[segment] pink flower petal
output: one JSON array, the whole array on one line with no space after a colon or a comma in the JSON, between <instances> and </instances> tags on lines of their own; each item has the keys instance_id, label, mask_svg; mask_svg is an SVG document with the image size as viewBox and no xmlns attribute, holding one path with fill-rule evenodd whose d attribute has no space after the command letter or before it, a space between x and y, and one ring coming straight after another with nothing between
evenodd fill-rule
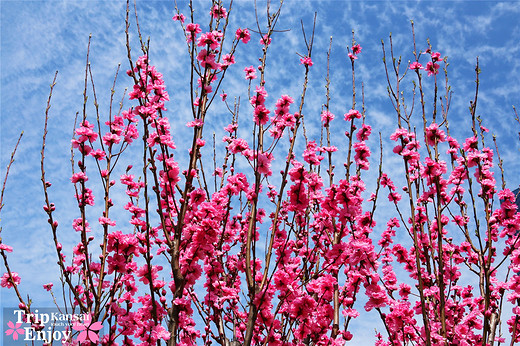
<instances>
[{"instance_id":1,"label":"pink flower petal","mask_svg":"<svg viewBox=\"0 0 520 346\"><path fill-rule=\"evenodd\" d=\"M102 323L98 321L99 322L96 322L89 326L89 329L92 330L101 330L103 327Z\"/></svg>"},{"instance_id":2,"label":"pink flower petal","mask_svg":"<svg viewBox=\"0 0 520 346\"><path fill-rule=\"evenodd\" d=\"M99 339L98 335L94 332L92 331L88 331L88 337L90 341L95 342L99 340Z\"/></svg>"},{"instance_id":3,"label":"pink flower petal","mask_svg":"<svg viewBox=\"0 0 520 346\"><path fill-rule=\"evenodd\" d=\"M76 324L74 324L72 328L75 330L80 331L82 331L86 329L86 326L78 323Z\"/></svg>"},{"instance_id":4,"label":"pink flower petal","mask_svg":"<svg viewBox=\"0 0 520 346\"><path fill-rule=\"evenodd\" d=\"M81 342L85 341L87 336L87 332L86 331L82 331L78 336L77 339L77 341L81 343Z\"/></svg>"}]
</instances>

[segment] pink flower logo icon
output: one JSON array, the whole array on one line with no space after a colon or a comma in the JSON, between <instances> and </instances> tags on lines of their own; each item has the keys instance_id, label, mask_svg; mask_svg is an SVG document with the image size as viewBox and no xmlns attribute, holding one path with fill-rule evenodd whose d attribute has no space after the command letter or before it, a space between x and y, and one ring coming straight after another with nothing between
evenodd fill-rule
<instances>
[{"instance_id":1,"label":"pink flower logo icon","mask_svg":"<svg viewBox=\"0 0 520 346\"><path fill-rule=\"evenodd\" d=\"M7 324L9 328L5 331L6 335L12 335L13 339L14 340L18 340L18 336L24 334L24 329L20 328L22 324L23 323L17 323L15 324L11 321L10 320Z\"/></svg>"},{"instance_id":2,"label":"pink flower logo icon","mask_svg":"<svg viewBox=\"0 0 520 346\"><path fill-rule=\"evenodd\" d=\"M96 322L92 323L92 318L89 314L82 322L78 321L75 322L72 328L75 330L80 332L76 340L81 343L87 340L91 342L97 342L99 339L97 332L103 328L102 322Z\"/></svg>"}]
</instances>

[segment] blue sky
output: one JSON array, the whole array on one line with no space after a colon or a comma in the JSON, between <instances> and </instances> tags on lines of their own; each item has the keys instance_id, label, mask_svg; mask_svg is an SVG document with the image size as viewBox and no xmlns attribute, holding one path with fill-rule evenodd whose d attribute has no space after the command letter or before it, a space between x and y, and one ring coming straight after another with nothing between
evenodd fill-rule
<instances>
[{"instance_id":1,"label":"blue sky","mask_svg":"<svg viewBox=\"0 0 520 346\"><path fill-rule=\"evenodd\" d=\"M351 44L352 29L363 50L356 64L356 79L364 83L367 121L376 133L380 131L385 141L385 169L391 172L397 163L390 155L392 144L387 141L395 126L395 116L387 96L381 49L381 39L388 45L388 36L391 31L396 55L402 55L404 69L413 56L410 20L414 19L417 47L424 51L428 37L434 50L449 57L449 75L453 93L449 119L453 135L459 139L470 135L468 106L474 95L474 66L478 55L481 69L478 113L492 134L496 134L508 184L512 189L519 185L519 126L514 120L512 105L520 106L520 2L514 1L288 1L284 5L278 27L283 32L275 33L267 66L266 85L272 104L282 93L298 98L303 75L297 53L305 53L300 20L310 32L313 15L317 11L317 23L310 82L304 113L309 118L307 128L311 135L320 135L315 125L325 99L324 74L329 38L334 37L331 63L331 110L338 118L351 107L350 63L346 59L346 46ZM118 62L123 72L128 68L124 32L124 1L20 1L2 0L0 4L1 40L0 61L0 171L3 178L10 153L20 132L25 131L9 179L1 217L3 242L16 248L9 258L13 270L19 272L22 279L21 289L42 305L50 304L50 298L40 285L56 280L56 261L44 212L39 163L44 110L54 72L60 70L51 108L46 163L47 177L53 184L51 195L56 207L64 245L72 247L76 241L70 226L75 211L69 207L73 201L73 189L70 183L70 141L76 112L81 111L86 50L89 34L92 34L91 60L100 110L106 114L110 92ZM167 106L179 149L176 155L182 164L186 157L183 143L184 125L189 118L187 98L187 56L179 24L170 20L175 11L173 1L138 1L137 6L143 35L151 37L151 61L164 76L171 100ZM224 89L230 97L246 96L247 86L243 78L243 67L257 64L260 53L257 36L248 45L239 47L236 64ZM233 31L236 27L256 28L253 1L238 0L231 14ZM374 327L368 318L358 324L359 336L356 344L369 343ZM213 111L217 136L228 122L224 108L216 104ZM118 103L131 80L121 72L117 82L115 98ZM16 305L13 294L2 288L0 299L1 308ZM196 14L206 22L207 2L196 1ZM371 143L374 156L378 156L376 135ZM135 30L131 29L135 58L137 53ZM241 119L248 119L251 115L244 106ZM124 109L132 104L126 99ZM89 115L95 116L90 104Z\"/></svg>"}]
</instances>

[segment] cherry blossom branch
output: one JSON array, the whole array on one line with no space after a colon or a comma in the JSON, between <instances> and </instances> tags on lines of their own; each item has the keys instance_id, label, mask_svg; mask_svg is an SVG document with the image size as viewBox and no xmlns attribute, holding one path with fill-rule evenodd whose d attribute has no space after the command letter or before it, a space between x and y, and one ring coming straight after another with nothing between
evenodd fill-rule
<instances>
[{"instance_id":1,"label":"cherry blossom branch","mask_svg":"<svg viewBox=\"0 0 520 346\"><path fill-rule=\"evenodd\" d=\"M28 299L28 304L25 303L18 288L18 284L20 283L20 278L16 272L12 272L9 265L8 260L7 252L12 252L12 247L4 244L1 236L2 231L2 227L0 225L0 253L3 259L4 265L7 271L2 278L2 287L12 287L15 291L17 297L20 303L20 308L24 309L26 313L30 313L30 299ZM11 154L9 162L6 168L5 176L4 177L0 194L0 213L3 208L3 199L7 181L11 167L14 162L15 155L21 140L23 136L23 130L19 136L17 141Z\"/></svg>"},{"instance_id":2,"label":"cherry blossom branch","mask_svg":"<svg viewBox=\"0 0 520 346\"><path fill-rule=\"evenodd\" d=\"M62 252L62 246L57 237L58 222L54 220L52 213L55 209L54 203L51 203L49 198L48 189L52 184L46 180L45 175L44 163L45 155L46 138L48 131L47 127L49 116L49 111L51 107L51 101L53 89L56 84L56 80L58 72L56 72L52 83L51 84L49 96L45 113L44 130L42 139L41 160L41 179L43 186L45 201L44 210L48 216L48 223L50 224L53 236L54 243L58 257L58 264L63 277L69 288L79 305L82 311L86 311L85 307L78 293L76 292L75 287L71 280L71 273L66 270L64 262L64 255Z\"/></svg>"}]
</instances>

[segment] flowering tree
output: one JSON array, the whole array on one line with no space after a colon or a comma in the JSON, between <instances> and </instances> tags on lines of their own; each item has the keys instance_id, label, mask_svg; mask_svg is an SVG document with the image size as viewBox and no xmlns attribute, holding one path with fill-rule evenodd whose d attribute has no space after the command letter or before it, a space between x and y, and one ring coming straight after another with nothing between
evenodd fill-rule
<instances>
[{"instance_id":1,"label":"flowering tree","mask_svg":"<svg viewBox=\"0 0 520 346\"><path fill-rule=\"evenodd\" d=\"M464 345L504 343L505 339L498 334L505 298L514 305L513 314L507 321L512 344L518 341L518 273L517 260L519 235L515 201L516 197L505 185L500 157L497 164L502 172L501 191L494 177L494 152L485 142L487 130L476 116L479 76L480 71L477 58L475 99L470 103L473 136L460 143L449 135L448 114L451 97L448 81L446 59L429 47L424 53L416 53L414 39L414 55L416 60L409 65L408 71L400 72L400 61L392 60L392 68L395 73L395 84L390 82L391 78L387 68L390 96L398 117L398 128L390 138L398 143L392 151L402 157L406 179L405 192L406 207L399 202L402 198L390 178L384 173L379 183L389 191L388 199L394 203L399 217L390 220L380 242L383 277L382 281L388 293L390 314L381 314L392 344L415 342L429 344L443 344L447 341ZM399 86L403 76L411 71L416 74L423 123L420 135L412 124L411 115L403 98L399 98ZM419 299L412 305L409 297L412 287L404 282L398 285L392 261L401 263L414 281ZM426 116L422 69L427 72L434 94L431 120ZM399 244L392 245L395 229L402 226L410 236L413 246L408 249ZM445 93L441 98L437 97L439 87L437 77L442 61L445 66ZM462 268L474 274L474 281L464 282ZM423 135L426 152L421 153L419 137ZM420 329L414 315L422 315L422 325ZM428 58L424 68L419 61L423 54ZM493 207L499 200L501 206ZM400 297L393 297L398 292Z\"/></svg>"},{"instance_id":2,"label":"flowering tree","mask_svg":"<svg viewBox=\"0 0 520 346\"><path fill-rule=\"evenodd\" d=\"M389 97L396 112L395 153L403 162L401 177L385 173L381 149L379 166L370 163L371 152L367 143L373 131L366 116L363 85L356 82L355 66L363 50L353 34L346 58L352 72L352 103L339 120L330 110L330 79L327 71L324 109L303 111L313 54L314 30L303 30L305 49L299 60L301 67L301 93L297 96L279 95L269 102L265 73L272 40L277 38L276 26L282 9L267 7L266 26L253 29L231 27L232 2L211 1L207 27L195 16L191 2L186 9L177 8L173 17L183 31L190 60L190 119L185 130L171 128L165 103L170 99L162 76L153 65L153 51L141 35L136 15L136 26L141 44L139 58L133 55L130 42L130 11L127 4L126 29L129 68L127 74L133 83L130 108L112 109L113 93L106 119L99 111L88 55L85 73L84 104L72 141L72 173L77 213L72 225L78 241L69 260L59 239L65 231L55 218L51 184L45 172L45 147L53 84L47 106L41 156L41 167L45 206L58 260L65 305L88 316L87 323L75 326L67 344L180 345L341 345L352 339L352 321L362 313L370 313L382 319L377 345L497 344L520 341L520 219L512 191L496 184L494 165L499 152L487 146L486 129L476 115L479 67L477 62L477 89L470 108L473 136L460 142L450 136L448 119L451 97L447 74L447 59L430 47L422 51L412 50L416 60L405 66L391 48L389 60L383 43ZM239 119L240 101L230 102L221 89L241 47L256 36L260 46L259 66L243 67L249 109ZM215 140L211 149L205 129L215 120L211 105L223 101L229 112L229 124L225 127L224 150L217 155ZM0 285L14 289L24 310L36 329L43 327L31 319L31 302L19 291L20 277L8 266L7 255L13 248L0 242L0 252L7 270ZM185 166L181 166L173 134L188 130L192 139ZM386 195L396 212L383 229L375 224L381 195ZM310 138L305 129L305 120L320 114L321 137ZM96 116L86 115L89 84L95 101ZM410 235L410 246L395 242L396 231ZM333 142L333 126L347 129L339 143ZM117 224L113 215L125 209L129 223ZM367 191L365 181L370 178L378 180L374 191ZM413 80L413 90L403 92L403 80ZM119 190L125 190L126 203L117 204ZM94 194L103 208L99 215L94 208ZM124 160L132 161L121 174L116 173ZM250 137L239 136L241 127L249 128ZM100 339L95 332L104 325L107 331ZM404 184L400 193L393 180ZM343 170L335 167L336 162L343 162ZM445 79L439 78L443 64ZM43 286L52 293L53 284Z\"/></svg>"}]
</instances>

